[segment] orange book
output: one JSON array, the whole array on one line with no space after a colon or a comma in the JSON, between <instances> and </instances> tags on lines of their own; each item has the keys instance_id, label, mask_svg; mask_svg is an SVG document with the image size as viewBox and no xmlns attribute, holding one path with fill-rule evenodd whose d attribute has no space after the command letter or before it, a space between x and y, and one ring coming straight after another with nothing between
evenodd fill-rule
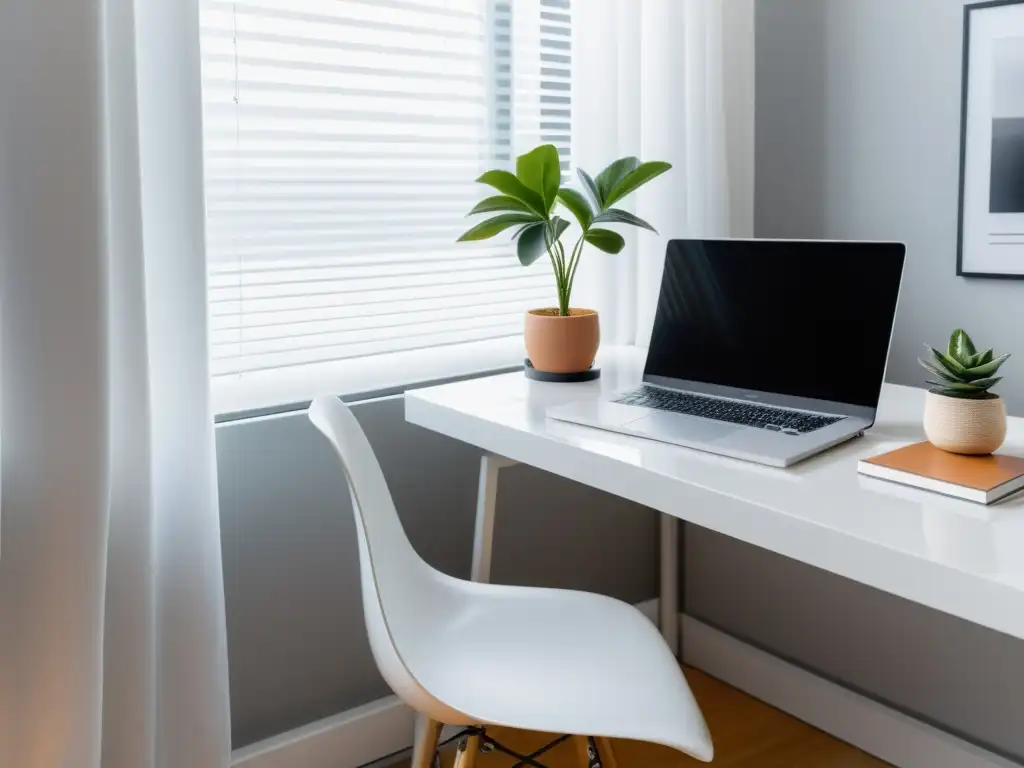
<instances>
[{"instance_id":1,"label":"orange book","mask_svg":"<svg viewBox=\"0 0 1024 768\"><path fill-rule=\"evenodd\" d=\"M969 456L950 453L939 449L927 442L919 442L858 462L858 471L863 474L983 504L991 504L1024 488L1024 458L998 454L983 456Z\"/></svg>"}]
</instances>

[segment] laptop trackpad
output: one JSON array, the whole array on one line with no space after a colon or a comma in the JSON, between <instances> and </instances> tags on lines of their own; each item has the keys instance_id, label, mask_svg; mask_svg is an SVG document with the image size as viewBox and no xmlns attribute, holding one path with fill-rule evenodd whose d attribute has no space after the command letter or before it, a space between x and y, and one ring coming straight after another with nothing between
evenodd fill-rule
<instances>
[{"instance_id":1,"label":"laptop trackpad","mask_svg":"<svg viewBox=\"0 0 1024 768\"><path fill-rule=\"evenodd\" d=\"M744 427L734 424L696 417L672 413L656 412L629 423L626 427L630 432L656 439L681 440L707 443L719 440L733 434Z\"/></svg>"}]
</instances>

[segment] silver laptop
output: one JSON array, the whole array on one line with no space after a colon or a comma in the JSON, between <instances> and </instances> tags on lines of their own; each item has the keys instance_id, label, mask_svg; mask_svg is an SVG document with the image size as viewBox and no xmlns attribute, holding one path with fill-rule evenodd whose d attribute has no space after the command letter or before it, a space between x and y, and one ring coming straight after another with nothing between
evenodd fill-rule
<instances>
[{"instance_id":1,"label":"silver laptop","mask_svg":"<svg viewBox=\"0 0 1024 768\"><path fill-rule=\"evenodd\" d=\"M783 468L859 435L873 424L884 377L905 258L905 245L895 243L745 240L670 240L642 385L604 399L577 402L549 409L548 417L640 436Z\"/></svg>"}]
</instances>

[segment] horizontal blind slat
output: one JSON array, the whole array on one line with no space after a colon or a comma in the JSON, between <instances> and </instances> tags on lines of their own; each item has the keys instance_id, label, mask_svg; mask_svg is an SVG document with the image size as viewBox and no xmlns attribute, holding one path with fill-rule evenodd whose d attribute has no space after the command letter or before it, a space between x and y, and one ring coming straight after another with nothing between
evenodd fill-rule
<instances>
[{"instance_id":1,"label":"horizontal blind slat","mask_svg":"<svg viewBox=\"0 0 1024 768\"><path fill-rule=\"evenodd\" d=\"M263 300L243 300L237 297L210 301L210 315L215 318L221 317L252 318L255 323L259 318L298 317L295 313L309 311L311 316L318 311L338 311L352 309L372 314L386 307L409 304L439 302L441 306L449 306L456 302L488 295L476 285L438 285L427 291L421 287L385 293L359 296L337 296L330 294L319 296L301 296L297 301L278 298ZM529 281L520 281L503 287L500 295L543 302L552 298L553 291L549 279Z\"/></svg>"},{"instance_id":2,"label":"horizontal blind slat","mask_svg":"<svg viewBox=\"0 0 1024 768\"><path fill-rule=\"evenodd\" d=\"M233 300L248 301L298 298L311 298L324 295L337 296L358 294L363 295L412 288L428 289L438 287L452 287L464 284L471 284L485 290L493 290L498 284L516 281L536 280L536 275L516 274L506 270L498 272L492 270L485 275L469 275L462 273L440 273L429 271L389 278L380 277L347 281L329 281L305 283L303 287L287 285L275 286L244 286L240 289L209 288L210 302Z\"/></svg>"},{"instance_id":3,"label":"horizontal blind slat","mask_svg":"<svg viewBox=\"0 0 1024 768\"><path fill-rule=\"evenodd\" d=\"M249 313L243 318L237 315L219 316L211 320L211 333L228 332L255 338L275 338L281 336L304 335L314 328L337 330L352 326L354 321L365 323L393 318L416 318L414 325L423 320L486 314L485 309L500 313L521 313L523 305L528 300L512 296L496 302L481 302L478 298L457 302L448 301L427 303L422 300L402 303L402 309L396 309L394 303L379 304L376 308L363 305L344 305L321 312L304 310L274 313L265 321L256 313Z\"/></svg>"},{"instance_id":4,"label":"horizontal blind slat","mask_svg":"<svg viewBox=\"0 0 1024 768\"><path fill-rule=\"evenodd\" d=\"M441 276L448 278L445 282L482 280L481 275L500 277L515 270L520 272L522 267L517 267L483 263L470 263L459 268L451 267L447 268L425 269L422 262L416 265L402 264L396 265L370 264L339 269L328 275L316 276L303 276L299 273L271 281L259 281L249 280L232 285L226 280L220 285L210 285L211 290L232 290L257 292L261 289L275 288L284 291L298 290L297 286L313 286L312 290L332 292L335 285L397 280L410 281L415 278Z\"/></svg>"},{"instance_id":5,"label":"horizontal blind slat","mask_svg":"<svg viewBox=\"0 0 1024 768\"><path fill-rule=\"evenodd\" d=\"M332 294L287 296L259 299L232 297L225 297L219 300L211 299L210 308L212 316L244 316L262 314L269 315L297 310L355 306L369 306L394 305L401 302L430 299L442 300L461 299L468 297L493 296L494 292L486 290L490 286L471 283L457 284L441 284L431 286L417 286L381 292L360 294ZM542 306L551 305L554 291L548 279L540 280L533 278L512 278L508 284L501 286L501 295L533 295Z\"/></svg>"},{"instance_id":6,"label":"horizontal blind slat","mask_svg":"<svg viewBox=\"0 0 1024 768\"><path fill-rule=\"evenodd\" d=\"M384 9L420 13L430 16L445 17L461 19L480 19L482 15L482 4L477 0L463 0L459 2L436 2L436 0L340 0L320 0L320 2L303 4L315 8L332 8L337 10L362 7L371 10ZM257 13L262 9L279 10L283 4L292 9L296 3L282 3L277 0L245 0L241 3L230 0L203 0L204 7L213 10L220 9L229 11L238 5Z\"/></svg>"},{"instance_id":7,"label":"horizontal blind slat","mask_svg":"<svg viewBox=\"0 0 1024 768\"><path fill-rule=\"evenodd\" d=\"M318 354L293 354L287 357L281 355L268 357L244 357L233 360L214 358L211 362L211 372L213 376L219 376L271 370L287 367L342 361L350 359L371 357L399 352L409 352L475 342L511 338L518 336L520 332L504 328L498 328L471 332L449 333L416 338L410 341L389 343L383 342L367 343L320 350Z\"/></svg>"},{"instance_id":8,"label":"horizontal blind slat","mask_svg":"<svg viewBox=\"0 0 1024 768\"><path fill-rule=\"evenodd\" d=\"M502 313L492 312L482 315L432 317L418 322L368 320L339 328L304 332L296 330L289 334L272 335L266 334L254 335L243 332L214 332L210 342L215 353L220 346L228 350L224 356L280 353L304 349L318 349L324 347L424 334L467 330L504 325L514 327L516 323L521 322L522 314L517 311L507 311Z\"/></svg>"},{"instance_id":9,"label":"horizontal blind slat","mask_svg":"<svg viewBox=\"0 0 1024 768\"><path fill-rule=\"evenodd\" d=\"M336 27L365 29L374 32L394 32L418 35L439 35L480 39L482 35L468 33L462 30L468 25L472 25L477 19L471 16L450 17L447 23L439 21L442 17L434 17L428 27L419 9L411 11L414 15L406 17L408 23L399 23L393 20L401 17L393 15L385 16L381 14L357 14L341 5L336 13L323 12L329 6L320 6L320 12L246 3L240 9L236 3L225 0L212 0L206 4L209 9L233 14L234 21L240 16L258 20L293 21L311 24L326 31ZM218 20L228 18L211 14L206 17L203 29L222 30L226 28L225 22Z\"/></svg>"},{"instance_id":10,"label":"horizontal blind slat","mask_svg":"<svg viewBox=\"0 0 1024 768\"><path fill-rule=\"evenodd\" d=\"M244 91L247 97L253 94L287 94L293 96L328 95L352 97L369 97L383 99L426 101L433 103L466 102L477 104L487 104L487 95L480 89L461 89L451 88L445 91L405 91L388 88L373 88L296 82L282 78L276 81L244 78L204 77L202 86L206 89L208 102L222 93L226 100L233 98L234 90Z\"/></svg>"},{"instance_id":11,"label":"horizontal blind slat","mask_svg":"<svg viewBox=\"0 0 1024 768\"><path fill-rule=\"evenodd\" d=\"M204 71L215 71L216 65L226 65L236 72L246 72L253 68L268 69L278 73L282 77L293 71L334 75L350 75L376 78L386 83L390 80L398 82L417 80L438 81L437 73L429 70L413 70L384 62L374 65L355 62L336 63L324 61L310 60L289 61L271 57L228 52L220 53L212 51L204 54ZM444 73L443 83L470 83L484 87L487 81L483 73L455 71Z\"/></svg>"},{"instance_id":12,"label":"horizontal blind slat","mask_svg":"<svg viewBox=\"0 0 1024 768\"><path fill-rule=\"evenodd\" d=\"M434 259L430 258L401 256L384 258L369 256L345 259L330 259L327 263L318 265L300 264L290 264L288 260L281 260L275 265L265 270L254 266L248 268L209 270L209 287L253 285L275 285L312 282L334 279L346 279L370 269L381 270L380 274L401 274L423 268L428 263L434 266L434 272L458 271L495 268L522 269L509 253L499 253L479 254L469 253Z\"/></svg>"},{"instance_id":13,"label":"horizontal blind slat","mask_svg":"<svg viewBox=\"0 0 1024 768\"><path fill-rule=\"evenodd\" d=\"M394 46L351 40L335 40L297 35L291 35L213 27L201 31L209 41L220 39L236 43L240 47L250 44L253 54L259 50L260 44L292 47L304 53L313 48L342 53L355 52L405 57L409 59L419 59L457 62L472 66L480 54L470 50L457 51L440 46L446 40L439 35L439 45L436 49L412 46Z\"/></svg>"},{"instance_id":14,"label":"horizontal blind slat","mask_svg":"<svg viewBox=\"0 0 1024 768\"><path fill-rule=\"evenodd\" d=\"M234 105L228 104L216 104L208 105L205 111L208 118L216 119L225 115L234 119L246 120L251 118L254 124L261 124L270 129L276 122L288 125L302 122L313 123L342 120L354 125L363 122L382 123L407 120L411 115L396 111L364 111L353 109L330 109L313 106L297 107L284 107L243 104ZM485 116L464 116L416 114L417 127L428 125L461 126L478 127L485 122Z\"/></svg>"}]
</instances>

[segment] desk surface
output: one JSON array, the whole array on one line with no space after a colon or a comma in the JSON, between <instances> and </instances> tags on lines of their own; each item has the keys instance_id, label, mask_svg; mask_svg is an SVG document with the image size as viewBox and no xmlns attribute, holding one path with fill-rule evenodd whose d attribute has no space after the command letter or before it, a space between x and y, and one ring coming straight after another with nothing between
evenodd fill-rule
<instances>
[{"instance_id":1,"label":"desk surface","mask_svg":"<svg viewBox=\"0 0 1024 768\"><path fill-rule=\"evenodd\" d=\"M601 354L602 378L597 382L569 385L534 382L517 373L460 382L408 392L406 396L406 418L410 422L500 455L615 494L687 521L999 631L1024 639L1024 493L989 508L861 476L856 471L857 460L924 438L921 422L925 390L886 384L876 424L865 436L788 469L776 469L644 439L546 419L545 410L551 406L635 386L641 379L644 351L612 347ZM1024 419L1011 418L1005 452L1024 455Z\"/></svg>"}]
</instances>

